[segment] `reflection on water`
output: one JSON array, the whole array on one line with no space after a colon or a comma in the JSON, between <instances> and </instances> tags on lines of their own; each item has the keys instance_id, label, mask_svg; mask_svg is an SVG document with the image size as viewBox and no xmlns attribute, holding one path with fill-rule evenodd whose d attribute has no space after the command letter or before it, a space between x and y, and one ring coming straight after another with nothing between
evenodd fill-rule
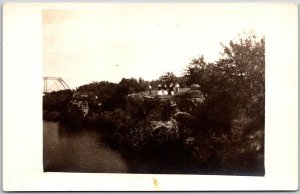
<instances>
[{"instance_id":1,"label":"reflection on water","mask_svg":"<svg viewBox=\"0 0 300 194\"><path fill-rule=\"evenodd\" d=\"M139 154L132 152L123 150L119 148L116 150L110 148L104 140L104 136L101 134L99 129L88 128L84 129L74 129L61 125L57 122L52 122L44 121L43 145L44 143L43 153L44 171L61 172L88 172L111 173L131 173L166 174L170 173L174 174L191 173L197 172L199 169L188 167L185 159L184 154L179 154L174 147L174 152L175 156L166 155L159 151L155 154Z\"/></svg>"},{"instance_id":2,"label":"reflection on water","mask_svg":"<svg viewBox=\"0 0 300 194\"><path fill-rule=\"evenodd\" d=\"M43 136L43 154L44 170L47 171L82 172L124 173L128 172L128 168L121 154L109 148L107 144L103 143L101 134L96 129L69 129L61 125L57 122L50 122L44 121L43 124L44 131Z\"/></svg>"}]
</instances>

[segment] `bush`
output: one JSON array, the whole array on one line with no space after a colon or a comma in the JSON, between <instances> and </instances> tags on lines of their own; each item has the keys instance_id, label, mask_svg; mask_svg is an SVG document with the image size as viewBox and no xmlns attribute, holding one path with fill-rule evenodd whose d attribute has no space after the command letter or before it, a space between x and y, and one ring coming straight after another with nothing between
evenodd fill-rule
<instances>
[{"instance_id":1,"label":"bush","mask_svg":"<svg viewBox=\"0 0 300 194\"><path fill-rule=\"evenodd\" d=\"M43 98L43 110L52 111L57 111L59 112L64 110L66 105L72 97L72 93L63 91L64 92L56 92L44 95Z\"/></svg>"}]
</instances>

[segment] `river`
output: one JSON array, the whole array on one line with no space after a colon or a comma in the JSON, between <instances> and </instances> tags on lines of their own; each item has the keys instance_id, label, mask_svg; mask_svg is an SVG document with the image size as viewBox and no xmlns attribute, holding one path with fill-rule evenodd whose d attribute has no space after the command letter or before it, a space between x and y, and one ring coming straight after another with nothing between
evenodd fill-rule
<instances>
[{"instance_id":1,"label":"river","mask_svg":"<svg viewBox=\"0 0 300 194\"><path fill-rule=\"evenodd\" d=\"M158 173L162 174L167 173L188 173L191 169L187 170L184 159L180 157L175 158L168 158L164 155L146 156L130 152L126 152L116 149L112 149L105 140L105 136L101 134L101 130L93 128L89 128L73 129L60 124L59 122L55 122L43 121L43 155L44 171L57 172L86 172L109 173Z\"/></svg>"}]
</instances>

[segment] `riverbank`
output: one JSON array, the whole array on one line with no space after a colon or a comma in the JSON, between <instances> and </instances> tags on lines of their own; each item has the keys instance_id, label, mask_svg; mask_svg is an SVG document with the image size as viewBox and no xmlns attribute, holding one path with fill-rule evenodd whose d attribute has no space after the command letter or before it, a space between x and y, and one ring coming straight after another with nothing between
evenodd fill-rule
<instances>
[{"instance_id":1,"label":"riverbank","mask_svg":"<svg viewBox=\"0 0 300 194\"><path fill-rule=\"evenodd\" d=\"M176 160L182 165L188 165L192 172L204 174L226 174L249 175L261 175L264 173L263 164L263 141L264 135L259 130L246 136L237 134L217 133L209 131L203 131L201 126L198 125L199 111L205 107L205 99L201 92L197 90L193 90L173 96L151 96L140 93L128 95L124 100L124 104L111 110L101 106L103 105L95 96L76 93L59 101L60 105L60 111L44 111L44 119L59 121L63 124L72 128L81 128L92 127L99 130L111 148L118 150L124 153L124 157L130 157L130 153L134 153L133 157L137 156L150 159L162 155L165 159ZM235 120L232 126L239 129L244 126L248 122L244 116Z\"/></svg>"},{"instance_id":2,"label":"riverbank","mask_svg":"<svg viewBox=\"0 0 300 194\"><path fill-rule=\"evenodd\" d=\"M44 121L44 140L43 142L44 146L43 150L44 154L44 172L83 172L106 173L122 173L155 174L205 174L205 171L199 166L192 164L192 160L186 156L185 152L178 150L174 148L172 153L167 154L162 150L143 152L139 152L130 150L122 149L107 139L103 131L98 128L89 127L85 128L74 128L58 122Z\"/></svg>"},{"instance_id":3,"label":"riverbank","mask_svg":"<svg viewBox=\"0 0 300 194\"><path fill-rule=\"evenodd\" d=\"M191 113L193 109L202 103L204 99L200 92L192 91L187 94L174 96L150 96L142 94L134 94L126 96L126 105L122 108L117 108L113 110L103 110L101 106L91 98L81 97L80 94L73 96L71 100L65 102L66 106L59 111L44 111L44 120L59 121L70 125L83 126L97 126L109 128L111 129L111 138L118 144L129 146L132 149L143 149L150 146L148 144L160 145L171 142L184 141L183 139L188 137L191 131L186 124L188 122L192 119Z\"/></svg>"}]
</instances>

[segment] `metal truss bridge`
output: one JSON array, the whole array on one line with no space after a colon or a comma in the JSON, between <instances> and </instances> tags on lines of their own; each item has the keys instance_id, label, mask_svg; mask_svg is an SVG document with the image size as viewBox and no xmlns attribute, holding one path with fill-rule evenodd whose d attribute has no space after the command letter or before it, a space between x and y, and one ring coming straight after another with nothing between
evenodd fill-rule
<instances>
[{"instance_id":1,"label":"metal truss bridge","mask_svg":"<svg viewBox=\"0 0 300 194\"><path fill-rule=\"evenodd\" d=\"M44 82L44 86L43 93L46 94L50 92L51 92L51 85L49 88L48 83L51 79L51 81L56 81L56 87L58 82L60 86L62 86L63 89L67 89L71 90L70 88L62 78L58 77L43 77Z\"/></svg>"}]
</instances>

